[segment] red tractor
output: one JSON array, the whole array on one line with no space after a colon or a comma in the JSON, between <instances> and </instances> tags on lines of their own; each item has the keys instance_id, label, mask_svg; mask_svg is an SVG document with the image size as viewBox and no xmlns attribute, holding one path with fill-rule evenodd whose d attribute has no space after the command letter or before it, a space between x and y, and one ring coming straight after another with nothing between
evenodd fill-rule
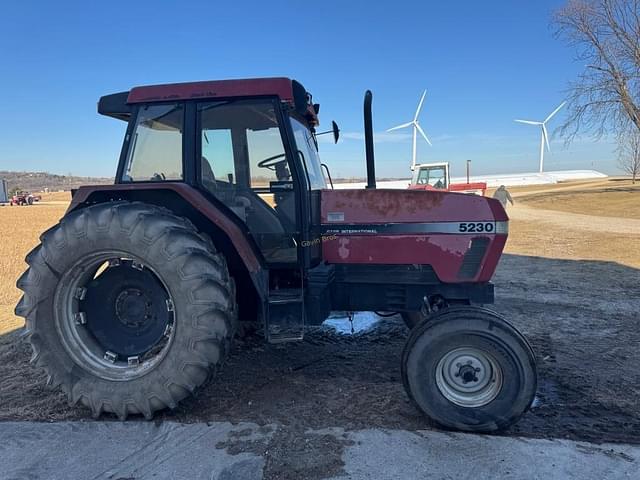
<instances>
[{"instance_id":1,"label":"red tractor","mask_svg":"<svg viewBox=\"0 0 640 480\"><path fill-rule=\"evenodd\" d=\"M83 403L97 416L110 411L122 419L133 413L151 418L156 411L174 407L206 381L211 371L220 366L242 322L261 322L268 342L302 340L305 325L320 325L333 310L400 312L411 329L402 358L402 376L406 392L417 408L442 425L466 431L493 431L512 425L531 405L536 389L535 357L525 338L504 318L480 305L494 302L492 278L507 238L508 218L498 200L435 190L376 190L370 92L365 95L365 127L368 186L360 190L334 190L327 187L315 140L319 106L301 84L286 77L145 86L100 98L98 112L128 123L114 185L86 186L74 192L70 207L61 222L41 235L41 244L25 257L29 267L16 283L24 293L15 313L26 318L26 332L34 351L33 360L47 371L49 383L62 388L72 404Z\"/></svg>"},{"instance_id":2,"label":"red tractor","mask_svg":"<svg viewBox=\"0 0 640 480\"><path fill-rule=\"evenodd\" d=\"M482 195L484 196L487 188L486 182L477 182L451 183L450 178L450 170L448 162L438 162L440 163L419 164L412 167L413 171L412 180L409 188L419 190L444 190L454 192Z\"/></svg>"},{"instance_id":3,"label":"red tractor","mask_svg":"<svg viewBox=\"0 0 640 480\"><path fill-rule=\"evenodd\" d=\"M33 205L34 202L39 201L42 197L31 194L30 192L18 191L10 198L10 205L13 206Z\"/></svg>"}]
</instances>

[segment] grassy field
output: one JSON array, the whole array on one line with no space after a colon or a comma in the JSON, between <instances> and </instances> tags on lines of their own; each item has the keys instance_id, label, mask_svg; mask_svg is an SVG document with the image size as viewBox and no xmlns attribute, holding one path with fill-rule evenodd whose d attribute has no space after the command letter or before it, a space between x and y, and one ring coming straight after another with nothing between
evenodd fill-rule
<instances>
[{"instance_id":1,"label":"grassy field","mask_svg":"<svg viewBox=\"0 0 640 480\"><path fill-rule=\"evenodd\" d=\"M612 261L635 268L640 268L640 249L634 247L637 241L640 216L640 184L633 185L630 180L616 178L606 180L569 182L546 186L530 186L509 189L516 202L516 208L508 206L508 212L512 218L506 252L550 258ZM527 212L535 209L536 219L527 220ZM515 215L519 208L525 207L525 214ZM616 231L629 225L629 232ZM585 230L585 223L591 227Z\"/></svg>"},{"instance_id":2,"label":"grassy field","mask_svg":"<svg viewBox=\"0 0 640 480\"><path fill-rule=\"evenodd\" d=\"M519 254L550 258L599 260L612 261L631 267L640 268L640 248L635 247L638 237L637 233L613 233L606 228L584 231L581 226L572 224L572 217L568 215L555 222L548 223L519 217L510 222L510 234L506 249L507 253ZM0 245L0 333L23 326L22 319L14 316L13 309L20 296L15 284L16 280L25 269L24 256L37 244L40 233L56 223L64 213L70 197L66 192L44 193L42 202L30 207L0 207L0 223L4 231ZM632 187L630 182L610 181L569 183L546 187L528 187L511 190L516 199L516 209L519 204L545 212L564 212L609 217L625 217L632 222L640 218L640 184ZM516 212L509 206L510 215Z\"/></svg>"},{"instance_id":3,"label":"grassy field","mask_svg":"<svg viewBox=\"0 0 640 480\"><path fill-rule=\"evenodd\" d=\"M640 219L640 182L633 185L629 182L605 186L601 188L596 187L589 191L574 190L554 191L527 196L522 199L527 205L539 208L574 213L601 216Z\"/></svg>"}]
</instances>

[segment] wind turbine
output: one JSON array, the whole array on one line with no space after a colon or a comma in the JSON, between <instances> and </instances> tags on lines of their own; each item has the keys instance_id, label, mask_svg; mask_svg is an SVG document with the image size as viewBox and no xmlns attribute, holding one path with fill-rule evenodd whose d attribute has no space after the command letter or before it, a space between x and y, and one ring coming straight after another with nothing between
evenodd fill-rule
<instances>
[{"instance_id":1,"label":"wind turbine","mask_svg":"<svg viewBox=\"0 0 640 480\"><path fill-rule=\"evenodd\" d=\"M413 136L412 140L413 144L412 151L412 162L411 171L415 168L416 163L417 151L417 132L421 132L420 133L427 143L431 146L432 144L419 124L418 119L426 94L426 90L424 90L415 113L413 120L409 122L393 127L387 130L388 132L408 127L413 125Z\"/></svg>"},{"instance_id":2,"label":"wind turbine","mask_svg":"<svg viewBox=\"0 0 640 480\"><path fill-rule=\"evenodd\" d=\"M548 137L548 133L546 127L546 123L565 105L566 101L564 101L550 114L546 118L543 122L516 119L515 122L533 125L540 125L541 127L540 159L540 173L544 172L543 171L544 157L544 147L546 142L548 152L550 149Z\"/></svg>"}]
</instances>

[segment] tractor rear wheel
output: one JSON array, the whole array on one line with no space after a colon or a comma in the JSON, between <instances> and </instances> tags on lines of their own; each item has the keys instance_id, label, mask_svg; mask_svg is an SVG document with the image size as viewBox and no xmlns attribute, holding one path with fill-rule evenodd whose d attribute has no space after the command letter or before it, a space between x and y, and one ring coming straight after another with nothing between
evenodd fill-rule
<instances>
[{"instance_id":1,"label":"tractor rear wheel","mask_svg":"<svg viewBox=\"0 0 640 480\"><path fill-rule=\"evenodd\" d=\"M515 423L529 408L534 398L537 384L535 357L525 338L502 317L490 310L480 307L458 306L444 309L434 314L413 329L405 346L402 359L402 376L405 389L413 403L429 417L443 426L458 430L476 432L490 432L503 429Z\"/></svg>"},{"instance_id":2,"label":"tractor rear wheel","mask_svg":"<svg viewBox=\"0 0 640 480\"><path fill-rule=\"evenodd\" d=\"M234 332L236 321L235 287L223 257L208 238L200 234L190 222L156 206L135 202L116 202L95 205L68 214L59 223L41 236L41 243L26 258L29 267L16 284L25 294L16 308L16 314L25 317L27 336L33 348L32 361L46 370L49 385L62 387L71 404L82 403L97 417L103 412L113 412L122 420L130 414L141 414L150 419L157 410L176 407L178 402L194 392L223 361Z\"/></svg>"}]
</instances>

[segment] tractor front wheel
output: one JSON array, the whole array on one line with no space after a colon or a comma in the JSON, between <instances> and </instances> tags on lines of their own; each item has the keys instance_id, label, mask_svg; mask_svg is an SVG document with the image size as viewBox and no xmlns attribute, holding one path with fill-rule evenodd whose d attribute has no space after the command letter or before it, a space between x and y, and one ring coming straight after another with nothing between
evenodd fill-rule
<instances>
[{"instance_id":1,"label":"tractor front wheel","mask_svg":"<svg viewBox=\"0 0 640 480\"><path fill-rule=\"evenodd\" d=\"M503 318L491 310L479 307L461 306L447 308L432 315L412 330L404 350L402 360L402 376L405 389L412 402L429 417L441 425L458 430L474 432L492 432L506 428L516 422L529 408L534 398L537 384L535 357L525 338Z\"/></svg>"},{"instance_id":2,"label":"tractor front wheel","mask_svg":"<svg viewBox=\"0 0 640 480\"><path fill-rule=\"evenodd\" d=\"M29 267L16 284L24 293L15 313L26 318L27 337L33 348L32 361L46 370L49 385L62 387L71 404L81 403L90 408L96 417L103 412L113 412L122 420L130 414L142 414L149 419L158 410L175 407L178 402L195 391L222 362L229 347L236 323L236 306L234 284L228 272L225 260L208 238L200 234L188 220L173 215L170 211L145 203L115 202L91 206L68 214L59 223L41 236L41 243L26 258Z\"/></svg>"}]
</instances>

